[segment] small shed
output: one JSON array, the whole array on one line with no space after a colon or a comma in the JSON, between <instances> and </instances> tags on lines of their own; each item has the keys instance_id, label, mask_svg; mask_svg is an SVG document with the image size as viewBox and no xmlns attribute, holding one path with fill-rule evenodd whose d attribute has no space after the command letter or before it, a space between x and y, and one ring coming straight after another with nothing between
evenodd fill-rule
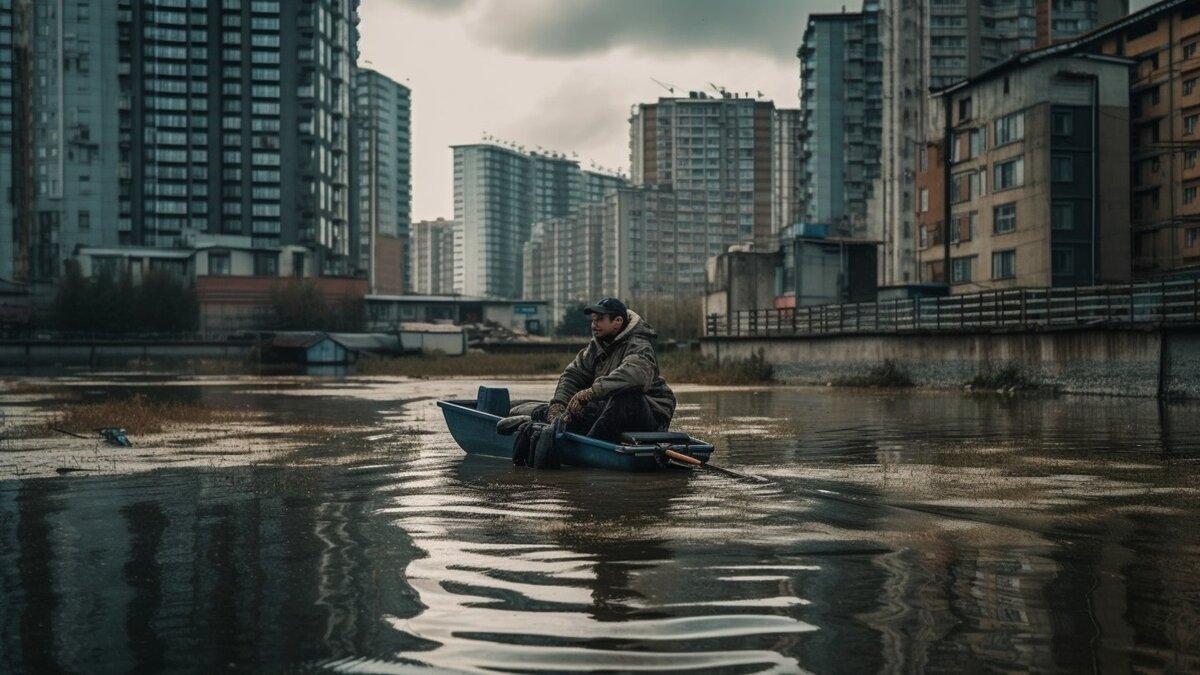
<instances>
[{"instance_id":1,"label":"small shed","mask_svg":"<svg viewBox=\"0 0 1200 675\"><path fill-rule=\"evenodd\" d=\"M314 364L345 364L353 361L353 352L326 333L277 333L264 344L264 360L268 362Z\"/></svg>"},{"instance_id":2,"label":"small shed","mask_svg":"<svg viewBox=\"0 0 1200 675\"><path fill-rule=\"evenodd\" d=\"M454 325L430 323L400 323L397 332L401 346L405 352L415 351L427 354L437 352L452 356L460 356L466 353L468 344L467 336L463 327Z\"/></svg>"}]
</instances>

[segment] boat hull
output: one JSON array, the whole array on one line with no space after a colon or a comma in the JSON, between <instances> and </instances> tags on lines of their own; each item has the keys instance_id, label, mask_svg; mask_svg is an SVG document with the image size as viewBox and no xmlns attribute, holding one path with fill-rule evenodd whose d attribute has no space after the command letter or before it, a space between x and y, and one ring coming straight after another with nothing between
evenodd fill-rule
<instances>
[{"instance_id":1,"label":"boat hull","mask_svg":"<svg viewBox=\"0 0 1200 675\"><path fill-rule=\"evenodd\" d=\"M557 443L560 461L564 465L627 471L651 471L664 469L664 463L659 460L661 449L655 445L629 445L617 444L568 432ZM474 409L476 401L446 400L436 402L442 410L448 429L460 447L469 454L512 459L514 437L498 434L496 424L501 417ZM714 446L689 436L689 442L671 444L670 449L707 463Z\"/></svg>"}]
</instances>

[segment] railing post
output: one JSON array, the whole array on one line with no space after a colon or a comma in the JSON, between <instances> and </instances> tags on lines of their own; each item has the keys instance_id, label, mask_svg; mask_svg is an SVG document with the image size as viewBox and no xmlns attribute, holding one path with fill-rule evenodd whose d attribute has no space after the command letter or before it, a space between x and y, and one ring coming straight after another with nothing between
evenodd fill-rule
<instances>
[{"instance_id":1,"label":"railing post","mask_svg":"<svg viewBox=\"0 0 1200 675\"><path fill-rule=\"evenodd\" d=\"M1080 324L1079 309L1079 288L1074 286L1073 292L1074 290L1073 296L1074 308L1073 315L1074 313L1073 322L1076 326Z\"/></svg>"},{"instance_id":2,"label":"railing post","mask_svg":"<svg viewBox=\"0 0 1200 675\"><path fill-rule=\"evenodd\" d=\"M1132 281L1129 284L1129 323L1133 323L1135 314L1134 291L1134 285Z\"/></svg>"},{"instance_id":3,"label":"railing post","mask_svg":"<svg viewBox=\"0 0 1200 675\"><path fill-rule=\"evenodd\" d=\"M1020 326L1023 328L1027 328L1026 321L1026 293L1025 289L1020 289L1020 296L1019 304L1020 308Z\"/></svg>"}]
</instances>

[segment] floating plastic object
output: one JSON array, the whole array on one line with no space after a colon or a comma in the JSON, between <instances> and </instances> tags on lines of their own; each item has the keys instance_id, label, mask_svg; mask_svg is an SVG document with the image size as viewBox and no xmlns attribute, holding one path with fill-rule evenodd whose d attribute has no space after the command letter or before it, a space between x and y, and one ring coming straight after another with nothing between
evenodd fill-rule
<instances>
[{"instance_id":1,"label":"floating plastic object","mask_svg":"<svg viewBox=\"0 0 1200 675\"><path fill-rule=\"evenodd\" d=\"M112 427L108 428L102 428L97 430L108 444L123 447L132 447L132 444L126 436L126 430L123 428Z\"/></svg>"}]
</instances>

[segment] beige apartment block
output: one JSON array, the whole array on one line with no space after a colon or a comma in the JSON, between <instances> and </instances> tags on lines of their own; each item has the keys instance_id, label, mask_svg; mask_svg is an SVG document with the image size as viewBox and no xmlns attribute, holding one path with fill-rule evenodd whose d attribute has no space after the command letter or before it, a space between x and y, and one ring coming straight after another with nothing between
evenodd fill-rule
<instances>
[{"instance_id":1,"label":"beige apartment block","mask_svg":"<svg viewBox=\"0 0 1200 675\"><path fill-rule=\"evenodd\" d=\"M922 161L918 179L919 266L922 282L950 282L953 294L1005 289L1086 285L1129 280L1130 269L1128 60L1096 55L1060 57L1048 49L1029 53L934 95L928 137L950 161Z\"/></svg>"}]
</instances>

